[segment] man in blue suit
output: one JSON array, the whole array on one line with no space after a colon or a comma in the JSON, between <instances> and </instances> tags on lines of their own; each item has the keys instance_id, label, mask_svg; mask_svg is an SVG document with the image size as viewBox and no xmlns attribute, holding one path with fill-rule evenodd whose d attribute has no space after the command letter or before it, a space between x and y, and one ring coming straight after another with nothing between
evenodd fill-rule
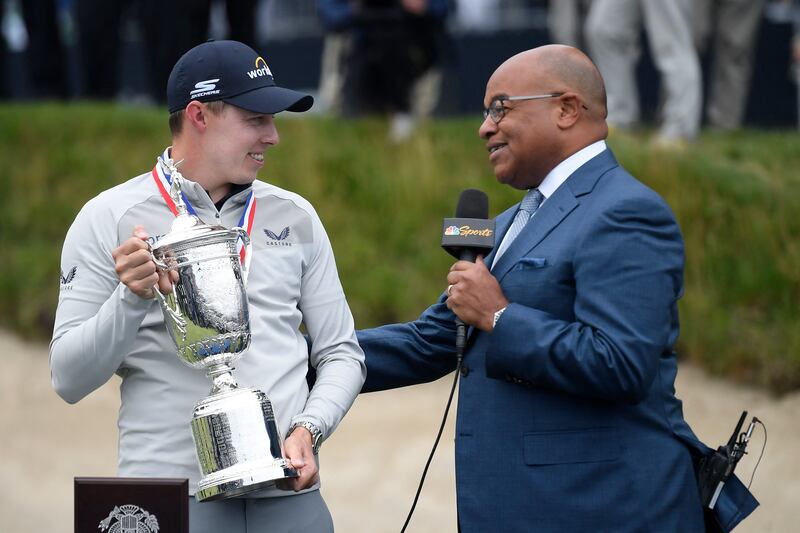
<instances>
[{"instance_id":1,"label":"man in blue suit","mask_svg":"<svg viewBox=\"0 0 800 533\"><path fill-rule=\"evenodd\" d=\"M590 59L573 47L550 45L520 53L503 63L488 81L484 101L486 117L479 130L498 181L527 192L523 200L496 218L498 240L492 253L474 263L459 260L448 273L446 293L415 321L358 332L368 368L365 393L435 380L456 368L454 319L459 316L471 329L461 374L456 432L457 515L462 532L687 532L705 530L694 467L695 459L710 450L699 442L682 417L681 402L673 396L677 361L673 350L678 334L678 300L682 293L684 253L680 230L672 213L660 196L624 171L606 145L606 100L603 79ZM728 531L758 504L737 480L731 479L719 500L715 527Z\"/></svg>"}]
</instances>

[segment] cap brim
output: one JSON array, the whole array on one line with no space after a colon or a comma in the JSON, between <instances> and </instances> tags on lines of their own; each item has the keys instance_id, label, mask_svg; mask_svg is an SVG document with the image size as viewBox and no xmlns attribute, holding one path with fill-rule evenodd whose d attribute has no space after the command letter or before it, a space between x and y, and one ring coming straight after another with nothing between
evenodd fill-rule
<instances>
[{"instance_id":1,"label":"cap brim","mask_svg":"<svg viewBox=\"0 0 800 533\"><path fill-rule=\"evenodd\" d=\"M314 101L313 96L289 89L275 86L269 86L260 88L235 96L222 99L228 103L255 113L272 114L284 111L303 112L309 110L312 106Z\"/></svg>"}]
</instances>

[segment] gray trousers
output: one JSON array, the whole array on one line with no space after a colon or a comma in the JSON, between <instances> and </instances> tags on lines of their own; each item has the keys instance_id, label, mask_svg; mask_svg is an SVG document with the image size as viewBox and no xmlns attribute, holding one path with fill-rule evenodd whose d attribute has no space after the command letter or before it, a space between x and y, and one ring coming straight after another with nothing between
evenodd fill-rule
<instances>
[{"instance_id":1,"label":"gray trousers","mask_svg":"<svg viewBox=\"0 0 800 533\"><path fill-rule=\"evenodd\" d=\"M693 3L692 26L695 43L702 57L710 46L713 50L709 83L706 93L706 116L710 126L722 129L735 129L741 127L751 86L751 76L757 36L764 4L764 0L697 0Z\"/></svg>"},{"instance_id":2,"label":"gray trousers","mask_svg":"<svg viewBox=\"0 0 800 533\"><path fill-rule=\"evenodd\" d=\"M640 53L639 38L643 21L655 64L660 74L663 100L662 123L659 134L665 138L694 138L698 133L701 115L702 95L702 80L699 62L690 27L690 0L593 0L586 23L585 33L591 55L603 75L608 97L608 123L614 126L631 127L638 123L640 118L639 100L636 76L636 66Z\"/></svg>"},{"instance_id":3,"label":"gray trousers","mask_svg":"<svg viewBox=\"0 0 800 533\"><path fill-rule=\"evenodd\" d=\"M321 64L319 90L320 107L326 112L333 115L340 115L342 111L342 96L346 74L346 63L352 43L351 35L335 32L329 32L324 36Z\"/></svg>"},{"instance_id":4,"label":"gray trousers","mask_svg":"<svg viewBox=\"0 0 800 533\"><path fill-rule=\"evenodd\" d=\"M550 0L548 8L548 26L551 38L554 43L563 44L583 49L584 47L583 29L585 17L582 15L588 11L591 0Z\"/></svg>"},{"instance_id":5,"label":"gray trousers","mask_svg":"<svg viewBox=\"0 0 800 533\"><path fill-rule=\"evenodd\" d=\"M332 533L334 529L331 515L319 491L315 490L301 494L292 494L284 497L264 498L241 498L219 501L199 503L193 497L189 497L189 519L190 533Z\"/></svg>"}]
</instances>

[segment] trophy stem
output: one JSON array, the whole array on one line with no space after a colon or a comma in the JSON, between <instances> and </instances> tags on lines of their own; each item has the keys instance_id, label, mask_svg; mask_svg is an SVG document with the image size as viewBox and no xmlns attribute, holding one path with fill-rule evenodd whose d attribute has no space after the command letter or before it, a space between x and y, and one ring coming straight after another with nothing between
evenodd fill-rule
<instances>
[{"instance_id":1,"label":"trophy stem","mask_svg":"<svg viewBox=\"0 0 800 533\"><path fill-rule=\"evenodd\" d=\"M215 365L210 366L207 370L207 377L212 380L213 386L212 384L211 394L215 394L236 389L239 387L232 375L233 368L227 363L223 362Z\"/></svg>"}]
</instances>

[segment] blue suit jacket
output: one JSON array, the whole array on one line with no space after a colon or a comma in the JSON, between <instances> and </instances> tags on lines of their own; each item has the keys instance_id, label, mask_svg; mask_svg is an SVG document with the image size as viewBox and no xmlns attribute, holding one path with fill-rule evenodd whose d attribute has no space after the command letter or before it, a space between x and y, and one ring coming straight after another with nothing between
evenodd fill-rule
<instances>
[{"instance_id":1,"label":"blue suit jacket","mask_svg":"<svg viewBox=\"0 0 800 533\"><path fill-rule=\"evenodd\" d=\"M673 394L677 360L672 349L678 335L677 302L682 293L683 243L675 218L663 200L621 168L608 150L583 165L547 200L492 269L510 303L492 333L472 330L462 370L456 427L456 467L458 514L462 532L704 531L703 521L692 457L707 452L683 419L681 403ZM444 295L415 321L358 332L358 339L365 352L368 371L364 391L382 390L433 380L454 369L454 314L446 308ZM728 530L757 505L737 480L731 482L718 505ZM496 218L498 244L516 212L516 205Z\"/></svg>"}]
</instances>

